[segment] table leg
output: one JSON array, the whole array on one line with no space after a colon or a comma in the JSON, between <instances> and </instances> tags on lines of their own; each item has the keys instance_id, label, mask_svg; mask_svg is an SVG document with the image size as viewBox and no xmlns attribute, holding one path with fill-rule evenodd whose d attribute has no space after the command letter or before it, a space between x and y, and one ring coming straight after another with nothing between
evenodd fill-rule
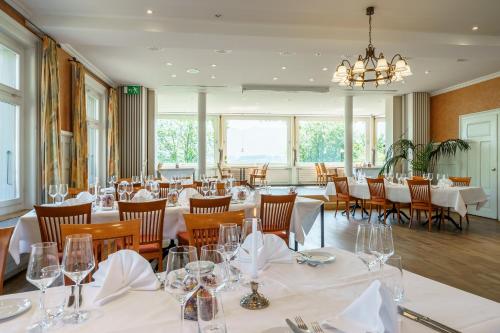
<instances>
[{"instance_id":1,"label":"table leg","mask_svg":"<svg viewBox=\"0 0 500 333\"><path fill-rule=\"evenodd\" d=\"M322 204L320 207L320 213L321 231L321 247L323 248L325 245L324 236L325 238L324 231L324 203L322 203Z\"/></svg>"}]
</instances>

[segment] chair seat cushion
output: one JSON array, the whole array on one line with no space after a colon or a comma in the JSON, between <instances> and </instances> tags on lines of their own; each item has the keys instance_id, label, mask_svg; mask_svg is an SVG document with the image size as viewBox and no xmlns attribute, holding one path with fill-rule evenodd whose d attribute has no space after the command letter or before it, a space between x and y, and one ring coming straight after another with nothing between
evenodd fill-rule
<instances>
[{"instance_id":1,"label":"chair seat cushion","mask_svg":"<svg viewBox=\"0 0 500 333\"><path fill-rule=\"evenodd\" d=\"M162 251L161 245L160 247L158 243L151 243L147 244L141 244L139 247L139 253L151 253L155 252Z\"/></svg>"},{"instance_id":2,"label":"chair seat cushion","mask_svg":"<svg viewBox=\"0 0 500 333\"><path fill-rule=\"evenodd\" d=\"M181 245L189 245L189 233L186 231L182 232L177 233L178 244Z\"/></svg>"}]
</instances>

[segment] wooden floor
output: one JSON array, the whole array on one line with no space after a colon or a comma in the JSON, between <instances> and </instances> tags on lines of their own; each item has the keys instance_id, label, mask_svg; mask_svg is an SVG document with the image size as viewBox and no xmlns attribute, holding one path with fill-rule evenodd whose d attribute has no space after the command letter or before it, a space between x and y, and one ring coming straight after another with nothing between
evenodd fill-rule
<instances>
[{"instance_id":1,"label":"wooden floor","mask_svg":"<svg viewBox=\"0 0 500 333\"><path fill-rule=\"evenodd\" d=\"M417 226L410 230L407 224L401 225L393 224L393 228L396 253L402 256L405 269L432 279L495 301L500 302L500 222L483 218L471 216L469 228L464 220L464 231L458 231L448 222L445 230L438 230L434 227L432 232L427 232L427 226ZM338 214L336 219L332 211L325 211L325 238L327 246L333 246L350 251L354 250L357 226L361 222L359 212L354 220L350 221ZM5 293L12 293L35 289L26 282L24 274L20 274L5 283ZM309 235L303 248L316 248L320 246L320 226L319 217Z\"/></svg>"}]
</instances>

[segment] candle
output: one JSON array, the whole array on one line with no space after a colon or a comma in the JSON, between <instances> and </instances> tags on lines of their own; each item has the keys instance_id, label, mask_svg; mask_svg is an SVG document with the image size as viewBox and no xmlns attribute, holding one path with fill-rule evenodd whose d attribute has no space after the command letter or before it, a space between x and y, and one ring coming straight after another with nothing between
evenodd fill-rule
<instances>
[{"instance_id":1,"label":"candle","mask_svg":"<svg viewBox=\"0 0 500 333\"><path fill-rule=\"evenodd\" d=\"M254 207L253 212L253 217L256 218L257 216L257 211L256 207Z\"/></svg>"},{"instance_id":2,"label":"candle","mask_svg":"<svg viewBox=\"0 0 500 333\"><path fill-rule=\"evenodd\" d=\"M252 249L251 262L251 275L252 279L256 279L258 274L256 273L258 272L257 265L257 219L253 218L255 219L252 219L252 246L251 251Z\"/></svg>"}]
</instances>

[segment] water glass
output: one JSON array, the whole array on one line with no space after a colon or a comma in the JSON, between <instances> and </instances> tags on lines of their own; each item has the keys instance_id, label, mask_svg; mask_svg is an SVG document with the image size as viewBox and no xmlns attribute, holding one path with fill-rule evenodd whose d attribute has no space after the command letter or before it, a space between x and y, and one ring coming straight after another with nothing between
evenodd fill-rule
<instances>
[{"instance_id":1,"label":"water glass","mask_svg":"<svg viewBox=\"0 0 500 333\"><path fill-rule=\"evenodd\" d=\"M79 290L81 282L95 267L95 262L93 252L92 236L89 234L74 234L66 237L62 263L62 272L76 284L76 290ZM74 311L64 318L66 323L78 324L88 319L88 311L80 311L79 297L75 297L75 303Z\"/></svg>"},{"instance_id":2,"label":"water glass","mask_svg":"<svg viewBox=\"0 0 500 333\"><path fill-rule=\"evenodd\" d=\"M372 225L367 223L358 225L356 241L355 249L355 253L358 258L367 266L369 273L375 270L379 261L377 257L370 248L370 237L373 229Z\"/></svg>"},{"instance_id":3,"label":"water glass","mask_svg":"<svg viewBox=\"0 0 500 333\"><path fill-rule=\"evenodd\" d=\"M48 194L52 199L52 203L55 203L55 198L58 194L58 186L56 185L49 185Z\"/></svg>"},{"instance_id":4,"label":"water glass","mask_svg":"<svg viewBox=\"0 0 500 333\"><path fill-rule=\"evenodd\" d=\"M221 290L225 287L229 279L229 273L224 254L224 246L217 244L209 244L201 246L200 257L200 261L208 261L214 263L214 269L211 273L206 276L202 277L201 284L207 289L213 292Z\"/></svg>"},{"instance_id":5,"label":"water glass","mask_svg":"<svg viewBox=\"0 0 500 333\"><path fill-rule=\"evenodd\" d=\"M233 223L225 223L219 225L219 235L218 244L223 245L223 251L228 269L229 275L228 287L231 288L235 284L239 282L240 278L240 272L238 268L232 266L231 263L235 258L240 247L239 238L240 240L240 229L237 224Z\"/></svg>"},{"instance_id":6,"label":"water glass","mask_svg":"<svg viewBox=\"0 0 500 333\"><path fill-rule=\"evenodd\" d=\"M68 193L68 184L60 184L59 187L59 195L61 196L62 200L63 202Z\"/></svg>"},{"instance_id":7,"label":"water glass","mask_svg":"<svg viewBox=\"0 0 500 333\"><path fill-rule=\"evenodd\" d=\"M210 183L210 196L213 197L217 194L217 182L214 182Z\"/></svg>"},{"instance_id":8,"label":"water glass","mask_svg":"<svg viewBox=\"0 0 500 333\"><path fill-rule=\"evenodd\" d=\"M134 191L133 183L129 183L127 182L125 186L128 200L129 201L131 200L131 196Z\"/></svg>"},{"instance_id":9,"label":"water glass","mask_svg":"<svg viewBox=\"0 0 500 333\"><path fill-rule=\"evenodd\" d=\"M159 183L155 181L151 181L150 183L150 187L151 193L152 193L154 198L159 198L160 188L160 187Z\"/></svg>"},{"instance_id":10,"label":"water glass","mask_svg":"<svg viewBox=\"0 0 500 333\"><path fill-rule=\"evenodd\" d=\"M118 200L122 200L124 195L127 191L128 182L120 182L117 187L117 192L119 196Z\"/></svg>"},{"instance_id":11,"label":"water glass","mask_svg":"<svg viewBox=\"0 0 500 333\"><path fill-rule=\"evenodd\" d=\"M63 315L66 302L68 294L68 289L64 285L64 276L61 272L58 277L51 284L45 291L45 314L48 319L50 327L51 326L55 325Z\"/></svg>"},{"instance_id":12,"label":"water glass","mask_svg":"<svg viewBox=\"0 0 500 333\"><path fill-rule=\"evenodd\" d=\"M113 176L110 176L108 182L110 187L113 187L117 179L115 175L111 175Z\"/></svg>"},{"instance_id":13,"label":"water glass","mask_svg":"<svg viewBox=\"0 0 500 333\"><path fill-rule=\"evenodd\" d=\"M26 274L26 280L41 290L40 294L39 305L42 316L41 320L34 324L33 328L37 327L43 330L44 329L51 326L51 321L46 309L45 302L46 291L61 274L61 268L59 265L59 261L57 245L55 242L44 242L31 245L31 251Z\"/></svg>"},{"instance_id":14,"label":"water glass","mask_svg":"<svg viewBox=\"0 0 500 333\"><path fill-rule=\"evenodd\" d=\"M204 180L203 180L202 184L202 188L201 189L203 193L204 197L205 195L205 198L210 190L210 185L208 181Z\"/></svg>"},{"instance_id":15,"label":"water glass","mask_svg":"<svg viewBox=\"0 0 500 333\"><path fill-rule=\"evenodd\" d=\"M387 268L384 274L384 282L393 294L395 303L399 303L403 301L404 295L403 273L402 262L401 256L397 255L393 255L388 258L386 264L391 267Z\"/></svg>"},{"instance_id":16,"label":"water glass","mask_svg":"<svg viewBox=\"0 0 500 333\"><path fill-rule=\"evenodd\" d=\"M199 332L204 333L226 333L227 331L222 303L221 298L217 294L209 293L198 293L197 298L197 302L198 324Z\"/></svg>"}]
</instances>

